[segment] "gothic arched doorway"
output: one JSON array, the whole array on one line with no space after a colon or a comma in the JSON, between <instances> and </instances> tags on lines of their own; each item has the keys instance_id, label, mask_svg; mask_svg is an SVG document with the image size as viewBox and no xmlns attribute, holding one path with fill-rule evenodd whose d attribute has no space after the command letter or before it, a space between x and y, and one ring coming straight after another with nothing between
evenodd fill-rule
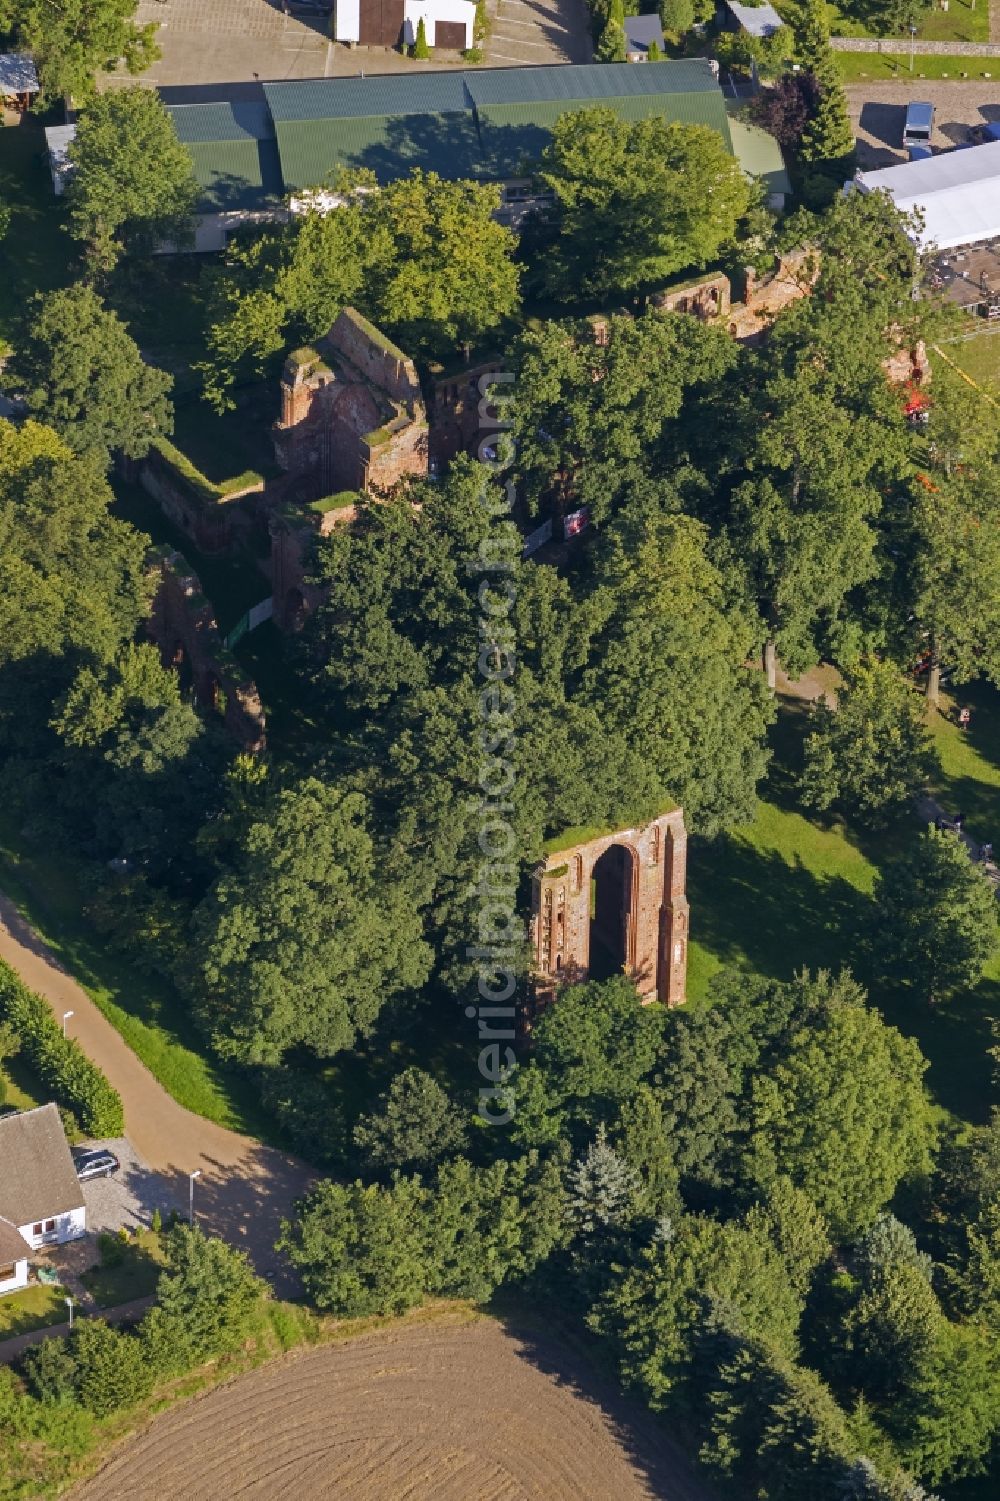
<instances>
[{"instance_id":1,"label":"gothic arched doorway","mask_svg":"<svg viewBox=\"0 0 1000 1501\"><path fill-rule=\"evenodd\" d=\"M629 963L629 936L633 885L632 854L624 845L611 844L594 865L592 873L588 973L591 979L602 980L621 973Z\"/></svg>"}]
</instances>

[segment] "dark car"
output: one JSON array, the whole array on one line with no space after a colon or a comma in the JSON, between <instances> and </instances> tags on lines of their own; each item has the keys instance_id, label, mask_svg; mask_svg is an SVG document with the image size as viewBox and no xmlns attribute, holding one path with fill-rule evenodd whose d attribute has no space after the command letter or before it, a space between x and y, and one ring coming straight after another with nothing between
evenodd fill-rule
<instances>
[{"instance_id":1,"label":"dark car","mask_svg":"<svg viewBox=\"0 0 1000 1501\"><path fill-rule=\"evenodd\" d=\"M98 1177L109 1177L120 1171L120 1162L113 1152L103 1149L71 1148L76 1175L80 1181L86 1181Z\"/></svg>"}]
</instances>

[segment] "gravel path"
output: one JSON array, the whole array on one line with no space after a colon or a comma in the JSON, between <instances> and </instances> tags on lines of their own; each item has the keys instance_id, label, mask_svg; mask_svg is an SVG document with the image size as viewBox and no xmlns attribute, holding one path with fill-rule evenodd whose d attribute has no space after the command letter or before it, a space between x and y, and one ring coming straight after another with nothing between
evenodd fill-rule
<instances>
[{"instance_id":1,"label":"gravel path","mask_svg":"<svg viewBox=\"0 0 1000 1501\"><path fill-rule=\"evenodd\" d=\"M6 897L0 895L0 957L18 971L27 986L48 1001L57 1017L73 1009L72 1034L90 1058L101 1067L123 1098L127 1137L139 1159L167 1185L171 1202L188 1205L188 1174L200 1169L196 1190L197 1219L203 1227L248 1250L258 1271L282 1290L293 1283L273 1249L281 1221L315 1176L300 1161L247 1137L225 1129L182 1108L162 1087Z\"/></svg>"},{"instance_id":2,"label":"gravel path","mask_svg":"<svg viewBox=\"0 0 1000 1501\"><path fill-rule=\"evenodd\" d=\"M613 1501L706 1501L710 1494L655 1419L595 1379L573 1354L550 1339L510 1331L486 1317L467 1324L457 1310L453 1323L400 1323L369 1337L292 1355L163 1414L113 1455L99 1474L73 1492L74 1501L156 1501L176 1497L199 1501L237 1495L245 1501L273 1501L290 1496L356 1501Z\"/></svg>"},{"instance_id":3,"label":"gravel path","mask_svg":"<svg viewBox=\"0 0 1000 1501\"><path fill-rule=\"evenodd\" d=\"M905 82L847 84L846 91L850 115L858 142L858 165L867 170L893 165L905 160L901 139L907 104L912 100L931 101L937 110L933 145L942 151L966 141L969 127L1000 119L1000 63L998 59L996 81L941 81L912 79Z\"/></svg>"}]
</instances>

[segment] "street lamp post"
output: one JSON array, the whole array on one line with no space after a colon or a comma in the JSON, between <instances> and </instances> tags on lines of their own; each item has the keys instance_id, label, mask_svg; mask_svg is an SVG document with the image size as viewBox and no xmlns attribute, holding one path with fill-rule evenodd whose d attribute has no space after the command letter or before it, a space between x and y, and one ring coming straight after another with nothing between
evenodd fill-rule
<instances>
[{"instance_id":1,"label":"street lamp post","mask_svg":"<svg viewBox=\"0 0 1000 1501\"><path fill-rule=\"evenodd\" d=\"M72 1018L76 1013L72 1010L67 1010L62 1017L62 1030L64 1038L67 1036L67 1021Z\"/></svg>"},{"instance_id":2,"label":"street lamp post","mask_svg":"<svg viewBox=\"0 0 1000 1501\"><path fill-rule=\"evenodd\" d=\"M909 70L912 75L914 64L914 43L917 33L917 26L911 23L909 27L910 35L910 45Z\"/></svg>"},{"instance_id":3,"label":"street lamp post","mask_svg":"<svg viewBox=\"0 0 1000 1501\"><path fill-rule=\"evenodd\" d=\"M69 1313L69 1329L71 1333L73 1328L74 1306L74 1299L70 1296L66 1296L65 1300Z\"/></svg>"},{"instance_id":4,"label":"street lamp post","mask_svg":"<svg viewBox=\"0 0 1000 1501\"><path fill-rule=\"evenodd\" d=\"M189 1226L194 1227L194 1188L195 1180L201 1176L202 1170L193 1170L189 1175Z\"/></svg>"}]
</instances>

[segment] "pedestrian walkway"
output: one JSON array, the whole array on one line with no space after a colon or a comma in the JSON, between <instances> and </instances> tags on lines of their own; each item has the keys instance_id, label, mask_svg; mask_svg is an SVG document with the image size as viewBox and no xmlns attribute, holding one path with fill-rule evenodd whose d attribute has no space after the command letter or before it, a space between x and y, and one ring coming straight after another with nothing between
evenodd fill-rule
<instances>
[{"instance_id":1,"label":"pedestrian walkway","mask_svg":"<svg viewBox=\"0 0 1000 1501\"><path fill-rule=\"evenodd\" d=\"M65 1337L70 1331L70 1324L66 1321L56 1324L52 1324L0 1342L0 1364L7 1364L16 1360L23 1352L50 1337ZM151 1295L100 1312L100 1319L113 1324L128 1324L138 1322L155 1301Z\"/></svg>"},{"instance_id":2,"label":"pedestrian walkway","mask_svg":"<svg viewBox=\"0 0 1000 1501\"><path fill-rule=\"evenodd\" d=\"M197 1172L197 1208L199 1225L247 1251L257 1270L281 1290L293 1287L292 1277L273 1249L282 1220L315 1178L308 1166L291 1156L201 1118L180 1106L140 1061L78 983L70 976L9 899L0 893L0 956L17 971L26 985L48 1001L56 1017L73 1010L73 1035L88 1056L101 1068L123 1099L126 1134L139 1159L169 1184L172 1202L187 1203L191 1173Z\"/></svg>"}]
</instances>

